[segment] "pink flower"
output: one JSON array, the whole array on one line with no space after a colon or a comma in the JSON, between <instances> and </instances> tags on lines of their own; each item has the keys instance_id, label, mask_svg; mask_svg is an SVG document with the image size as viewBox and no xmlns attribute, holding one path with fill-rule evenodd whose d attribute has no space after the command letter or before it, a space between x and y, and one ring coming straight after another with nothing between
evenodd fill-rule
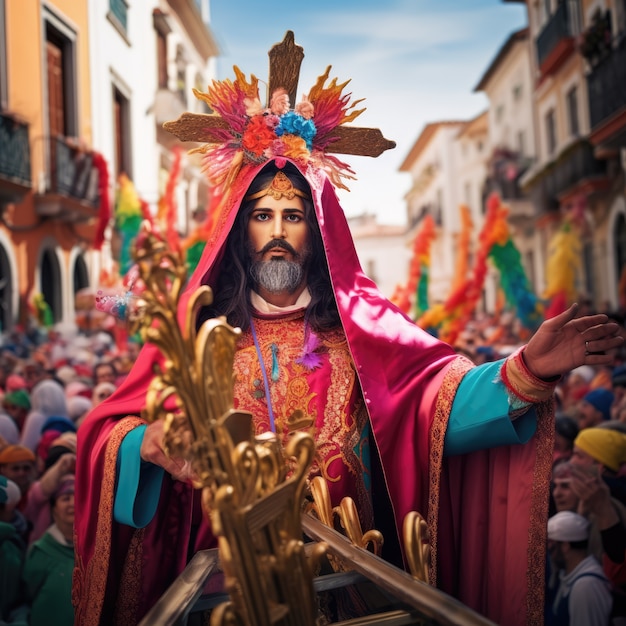
<instances>
[{"instance_id":1,"label":"pink flower","mask_svg":"<svg viewBox=\"0 0 626 626\"><path fill-rule=\"evenodd\" d=\"M289 96L284 88L279 88L273 92L270 102L270 107L271 112L277 115L282 115L288 112L290 108Z\"/></svg>"},{"instance_id":2,"label":"pink flower","mask_svg":"<svg viewBox=\"0 0 626 626\"><path fill-rule=\"evenodd\" d=\"M244 98L245 111L247 116L252 117L263 112L263 107L259 99L260 98Z\"/></svg>"},{"instance_id":3,"label":"pink flower","mask_svg":"<svg viewBox=\"0 0 626 626\"><path fill-rule=\"evenodd\" d=\"M305 119L312 119L314 115L314 105L309 101L307 96L303 94L302 101L295 105L295 112L300 115Z\"/></svg>"}]
</instances>

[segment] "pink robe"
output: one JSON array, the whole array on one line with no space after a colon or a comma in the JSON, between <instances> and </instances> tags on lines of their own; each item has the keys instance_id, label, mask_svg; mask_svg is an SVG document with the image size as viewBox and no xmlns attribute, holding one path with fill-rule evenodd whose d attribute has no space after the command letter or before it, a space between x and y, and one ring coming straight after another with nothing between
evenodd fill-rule
<instances>
[{"instance_id":1,"label":"pink robe","mask_svg":"<svg viewBox=\"0 0 626 626\"><path fill-rule=\"evenodd\" d=\"M362 273L346 219L330 182L318 171L303 172L310 184L339 312L378 450L398 532L408 511L420 511L428 521L433 551L431 577L443 589L499 624L540 624L543 613L543 570L545 563L545 538L553 427L550 419L551 405L538 405L537 433L527 445L503 447L445 459L443 451L447 422L458 385L470 366L448 346L423 331L379 293L374 283ZM125 434L142 422L136 417L143 406L152 364L159 356L155 347L147 344L123 385L88 416L78 433L79 446L76 479L76 567L73 586L78 624L135 624L186 564L191 520L201 514L189 487L165 477L156 517L142 530L115 523L112 515L117 451ZM201 284L215 285L224 245L244 193L261 167L243 167L179 306L179 322L183 324L187 298ZM205 524L192 550L206 546L211 535Z\"/></svg>"}]
</instances>

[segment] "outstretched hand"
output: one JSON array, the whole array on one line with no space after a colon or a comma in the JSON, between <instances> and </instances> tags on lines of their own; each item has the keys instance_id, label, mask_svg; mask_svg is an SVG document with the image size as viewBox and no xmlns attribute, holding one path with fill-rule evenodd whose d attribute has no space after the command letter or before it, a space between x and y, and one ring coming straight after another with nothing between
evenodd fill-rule
<instances>
[{"instance_id":1,"label":"outstretched hand","mask_svg":"<svg viewBox=\"0 0 626 626\"><path fill-rule=\"evenodd\" d=\"M618 335L619 327L617 323L608 321L608 316L599 314L575 318L578 308L578 304L574 304L560 315L543 322L526 346L523 355L528 368L537 378L548 379L564 374L581 365L609 365L613 363L614 357L613 351L623 343L623 338Z\"/></svg>"}]
</instances>

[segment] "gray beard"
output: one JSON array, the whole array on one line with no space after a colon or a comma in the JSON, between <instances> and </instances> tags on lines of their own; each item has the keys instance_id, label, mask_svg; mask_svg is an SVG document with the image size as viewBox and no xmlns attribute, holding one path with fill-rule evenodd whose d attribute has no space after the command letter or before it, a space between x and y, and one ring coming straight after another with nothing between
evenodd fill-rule
<instances>
[{"instance_id":1,"label":"gray beard","mask_svg":"<svg viewBox=\"0 0 626 626\"><path fill-rule=\"evenodd\" d=\"M271 260L269 261L260 261L253 264L250 268L250 275L255 283L270 293L275 294L287 292L292 294L301 284L304 276L303 267L299 263L285 260Z\"/></svg>"}]
</instances>

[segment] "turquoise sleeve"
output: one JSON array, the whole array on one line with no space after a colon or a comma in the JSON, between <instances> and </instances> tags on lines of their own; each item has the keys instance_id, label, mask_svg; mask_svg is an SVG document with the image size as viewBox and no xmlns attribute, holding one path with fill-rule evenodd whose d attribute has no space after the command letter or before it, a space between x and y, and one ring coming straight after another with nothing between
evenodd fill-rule
<instances>
[{"instance_id":1,"label":"turquoise sleeve","mask_svg":"<svg viewBox=\"0 0 626 626\"><path fill-rule=\"evenodd\" d=\"M513 421L510 415L509 397L499 374L502 361L496 361L478 366L467 372L459 386L453 403L444 444L444 455L457 455L502 445L526 443L536 431L536 413L533 405L529 405L528 410Z\"/></svg>"},{"instance_id":2,"label":"turquoise sleeve","mask_svg":"<svg viewBox=\"0 0 626 626\"><path fill-rule=\"evenodd\" d=\"M164 471L161 467L141 460L140 450L146 426L142 425L129 432L124 438L119 450L117 462L117 475L114 505L114 521L137 528L145 527L152 519L157 509Z\"/></svg>"}]
</instances>

